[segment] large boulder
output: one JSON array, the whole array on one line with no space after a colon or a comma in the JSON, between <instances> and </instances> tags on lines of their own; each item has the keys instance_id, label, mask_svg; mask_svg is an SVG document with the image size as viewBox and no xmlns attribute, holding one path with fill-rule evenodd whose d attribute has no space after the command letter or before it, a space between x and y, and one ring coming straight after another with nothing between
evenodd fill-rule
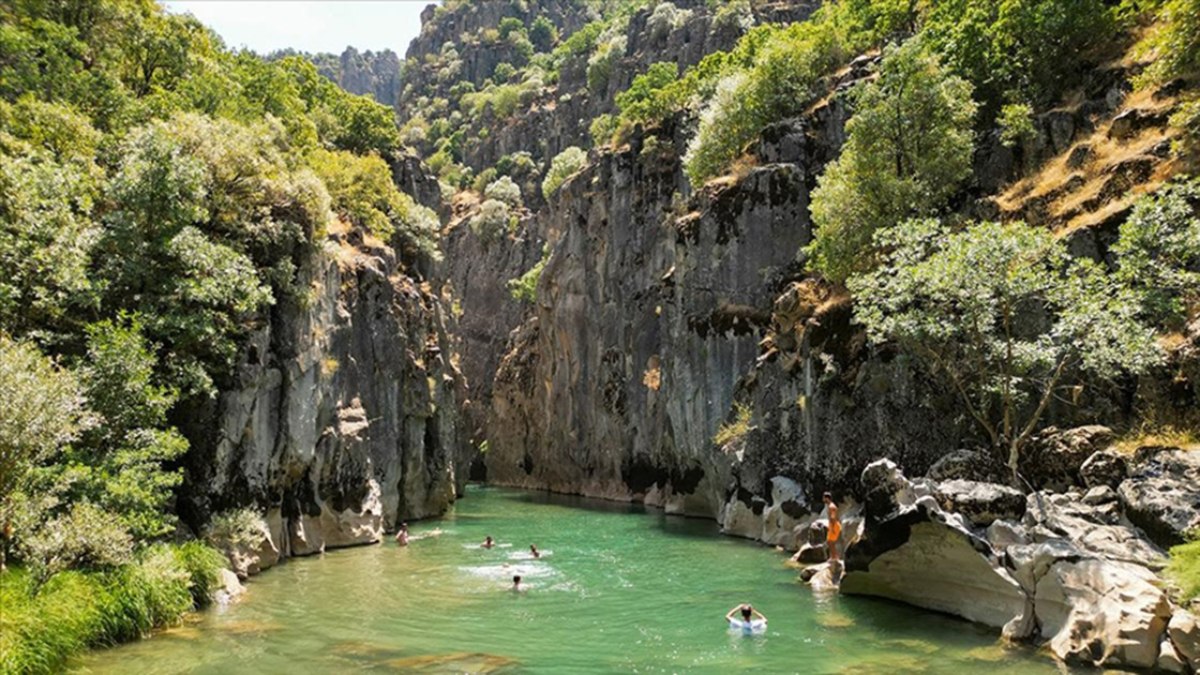
<instances>
[{"instance_id":1,"label":"large boulder","mask_svg":"<svg viewBox=\"0 0 1200 675\"><path fill-rule=\"evenodd\" d=\"M1115 501L1103 501L1089 504L1085 496L1075 492L1064 494L1045 492L1029 494L1023 523L1034 539L1042 541L1052 538L1061 538L1070 542L1085 555L1129 562L1141 565L1159 567L1166 561L1164 552L1135 528L1129 527L1121 513L1120 504Z\"/></svg>"},{"instance_id":2,"label":"large boulder","mask_svg":"<svg viewBox=\"0 0 1200 675\"><path fill-rule=\"evenodd\" d=\"M1062 560L1053 564L1037 583L1034 602L1038 625L1052 652L1063 661L1108 667L1154 668L1158 660L1160 644L1171 616L1171 608L1166 594L1158 585L1158 578L1148 569L1134 564L1108 560L1087 559L1075 561Z\"/></svg>"},{"instance_id":3,"label":"large boulder","mask_svg":"<svg viewBox=\"0 0 1200 675\"><path fill-rule=\"evenodd\" d=\"M1200 526L1200 453L1171 448L1142 448L1137 451L1128 478L1121 482L1118 491L1128 519L1144 530L1151 539L1165 548L1184 542L1188 531Z\"/></svg>"},{"instance_id":4,"label":"large boulder","mask_svg":"<svg viewBox=\"0 0 1200 675\"><path fill-rule=\"evenodd\" d=\"M1080 468L1081 477L1085 486L1091 488L1102 486L1115 488L1128 476L1128 466L1125 457L1113 451L1104 450L1093 453Z\"/></svg>"},{"instance_id":5,"label":"large boulder","mask_svg":"<svg viewBox=\"0 0 1200 675\"><path fill-rule=\"evenodd\" d=\"M937 481L945 481L959 479L995 483L1000 483L1006 480L1005 470L995 460L993 456L983 451L961 449L949 453L941 457L931 466L926 475L929 479Z\"/></svg>"},{"instance_id":6,"label":"large boulder","mask_svg":"<svg viewBox=\"0 0 1200 675\"><path fill-rule=\"evenodd\" d=\"M963 515L944 511L932 494L934 488L924 481L908 481L892 461L882 460L868 466L861 476L867 498L867 521L859 540L848 548L845 555L845 575L840 583L843 592L889 598L932 610L950 613L995 627L1001 627L1025 611L1027 598L1018 584L999 562L996 553L986 539L975 534L971 525Z\"/></svg>"},{"instance_id":7,"label":"large boulder","mask_svg":"<svg viewBox=\"0 0 1200 675\"><path fill-rule=\"evenodd\" d=\"M1024 514L1026 503L1025 495L1017 490L1003 485L965 480L950 480L938 484L935 492L937 500L943 509L961 514L975 527L985 528L998 519L1017 520Z\"/></svg>"},{"instance_id":8,"label":"large boulder","mask_svg":"<svg viewBox=\"0 0 1200 675\"><path fill-rule=\"evenodd\" d=\"M1065 430L1049 427L1038 434L1031 443L1023 467L1023 474L1038 489L1062 490L1084 484L1079 470L1087 459L1097 452L1110 446L1115 438L1112 430L1099 424Z\"/></svg>"}]
</instances>

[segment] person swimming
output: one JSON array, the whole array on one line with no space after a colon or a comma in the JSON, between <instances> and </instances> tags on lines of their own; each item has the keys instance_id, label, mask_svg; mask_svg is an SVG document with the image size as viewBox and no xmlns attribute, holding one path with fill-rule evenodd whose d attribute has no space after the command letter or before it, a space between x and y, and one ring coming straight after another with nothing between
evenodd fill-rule
<instances>
[{"instance_id":1,"label":"person swimming","mask_svg":"<svg viewBox=\"0 0 1200 675\"><path fill-rule=\"evenodd\" d=\"M495 544L493 537L489 535L485 539L481 547L487 549L491 549Z\"/></svg>"},{"instance_id":2,"label":"person swimming","mask_svg":"<svg viewBox=\"0 0 1200 675\"><path fill-rule=\"evenodd\" d=\"M521 586L522 577L519 575L513 575L513 586L509 589L513 592L524 592L525 588Z\"/></svg>"},{"instance_id":3,"label":"person swimming","mask_svg":"<svg viewBox=\"0 0 1200 675\"><path fill-rule=\"evenodd\" d=\"M408 527L406 522L402 522L399 527L395 538L399 546L407 546L409 542L409 534Z\"/></svg>"},{"instance_id":4,"label":"person swimming","mask_svg":"<svg viewBox=\"0 0 1200 675\"><path fill-rule=\"evenodd\" d=\"M757 611L749 603L743 603L733 608L725 615L725 619L732 629L740 629L747 633L756 630L766 629L767 619L762 613ZM734 616L738 613L742 614L740 620Z\"/></svg>"},{"instance_id":5,"label":"person swimming","mask_svg":"<svg viewBox=\"0 0 1200 675\"><path fill-rule=\"evenodd\" d=\"M535 559L541 557L541 552L537 548L535 544L530 544L530 550L531 554Z\"/></svg>"}]
</instances>

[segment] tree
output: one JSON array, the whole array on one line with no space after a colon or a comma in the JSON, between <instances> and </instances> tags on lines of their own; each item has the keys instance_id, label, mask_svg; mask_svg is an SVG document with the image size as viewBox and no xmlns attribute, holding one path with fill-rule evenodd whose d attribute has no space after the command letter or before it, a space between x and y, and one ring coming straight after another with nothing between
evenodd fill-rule
<instances>
[{"instance_id":1,"label":"tree","mask_svg":"<svg viewBox=\"0 0 1200 675\"><path fill-rule=\"evenodd\" d=\"M852 95L855 112L847 124L847 140L838 159L828 166L812 196L811 213L816 229L814 240L806 250L812 267L827 278L839 282L872 266L872 233L908 218L932 215L943 206L970 173L973 147L972 122L976 108L971 98L971 86L964 80L948 73L917 39L898 47L890 46L885 52L877 80L859 85Z\"/></svg>"},{"instance_id":2,"label":"tree","mask_svg":"<svg viewBox=\"0 0 1200 675\"><path fill-rule=\"evenodd\" d=\"M0 536L5 540L0 549L0 570L4 566L8 544L11 538L12 499L16 489L30 469L54 457L63 446L77 438L78 434L89 425L90 419L84 409L80 388L71 373L60 368L31 345L0 335L0 400L4 401L4 414L0 416Z\"/></svg>"},{"instance_id":3,"label":"tree","mask_svg":"<svg viewBox=\"0 0 1200 675\"><path fill-rule=\"evenodd\" d=\"M1126 283L1140 292L1149 318L1158 323L1177 325L1187 318L1189 309L1200 307L1200 178L1170 184L1156 193L1139 198L1130 216L1120 227L1119 241L1111 248L1117 259L1119 277Z\"/></svg>"},{"instance_id":4,"label":"tree","mask_svg":"<svg viewBox=\"0 0 1200 675\"><path fill-rule=\"evenodd\" d=\"M1049 232L1022 224L981 223L956 232L933 219L911 221L878 231L875 245L884 252L877 270L849 278L849 287L856 299L855 315L874 344L893 342L956 392L963 408L1012 471L1014 484L1018 482L1021 451L1040 426L1051 403L1077 384L1144 371L1162 359L1152 329L1140 321L1138 295L1090 260L1072 260L1064 244Z\"/></svg>"}]
</instances>

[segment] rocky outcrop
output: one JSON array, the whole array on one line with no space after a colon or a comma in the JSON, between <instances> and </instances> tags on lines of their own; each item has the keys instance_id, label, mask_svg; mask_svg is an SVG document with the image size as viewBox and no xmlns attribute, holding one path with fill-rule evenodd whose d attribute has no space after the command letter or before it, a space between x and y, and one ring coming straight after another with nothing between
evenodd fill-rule
<instances>
[{"instance_id":1,"label":"rocky outcrop","mask_svg":"<svg viewBox=\"0 0 1200 675\"><path fill-rule=\"evenodd\" d=\"M247 348L234 386L221 394L203 424L192 423L193 450L189 455L187 489L181 500L181 513L196 527L214 513L235 507L248 507L266 513L265 544L230 556L239 575L251 574L284 556L309 554L336 547L375 542L399 519L437 516L449 506L462 479L456 475L456 454L460 448L457 405L458 375L448 361L450 347L440 300L405 272L390 247L351 231L332 235L326 246L302 262L300 288L311 289L309 297L289 299L276 308L268 325L254 335Z\"/></svg>"},{"instance_id":2,"label":"rocky outcrop","mask_svg":"<svg viewBox=\"0 0 1200 675\"><path fill-rule=\"evenodd\" d=\"M1183 543L1188 532L1200 526L1200 454L1179 449L1152 447L1138 450L1133 461L1129 477L1120 483L1118 490L1122 504L1129 518L1161 545L1170 546Z\"/></svg>"},{"instance_id":3,"label":"rocky outcrop","mask_svg":"<svg viewBox=\"0 0 1200 675\"><path fill-rule=\"evenodd\" d=\"M1040 492L1029 495L1023 508L1017 505L1019 494L1007 487L956 480L939 483L926 479L908 480L893 462L881 459L863 471L861 491L866 497L866 525L859 540L848 549L841 591L885 597L949 613L998 628L1011 640L1044 640L1050 651L1062 661L1103 667L1188 670L1200 635L1191 614L1172 605L1163 584L1153 570L1161 565L1164 554L1125 518L1113 489L1102 485L1085 494Z\"/></svg>"}]
</instances>

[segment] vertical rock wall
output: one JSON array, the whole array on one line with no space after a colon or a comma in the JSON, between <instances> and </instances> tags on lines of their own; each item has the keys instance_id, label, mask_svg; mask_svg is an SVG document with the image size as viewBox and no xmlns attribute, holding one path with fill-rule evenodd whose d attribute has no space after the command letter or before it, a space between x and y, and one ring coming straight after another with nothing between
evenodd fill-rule
<instances>
[{"instance_id":1,"label":"vertical rock wall","mask_svg":"<svg viewBox=\"0 0 1200 675\"><path fill-rule=\"evenodd\" d=\"M448 359L450 352L443 307L426 285L404 274L391 247L352 232L328 239L322 251L313 252L303 273L305 297L278 306L268 326L252 337L234 387L222 394L205 416L191 425L194 449L189 457L187 490L180 505L186 519L201 524L210 514L232 507L253 506L266 511L273 546L283 555L303 555L334 547L378 541L400 519L436 516L449 507L462 480L455 472L460 429L456 398L460 382Z\"/></svg>"}]
</instances>

